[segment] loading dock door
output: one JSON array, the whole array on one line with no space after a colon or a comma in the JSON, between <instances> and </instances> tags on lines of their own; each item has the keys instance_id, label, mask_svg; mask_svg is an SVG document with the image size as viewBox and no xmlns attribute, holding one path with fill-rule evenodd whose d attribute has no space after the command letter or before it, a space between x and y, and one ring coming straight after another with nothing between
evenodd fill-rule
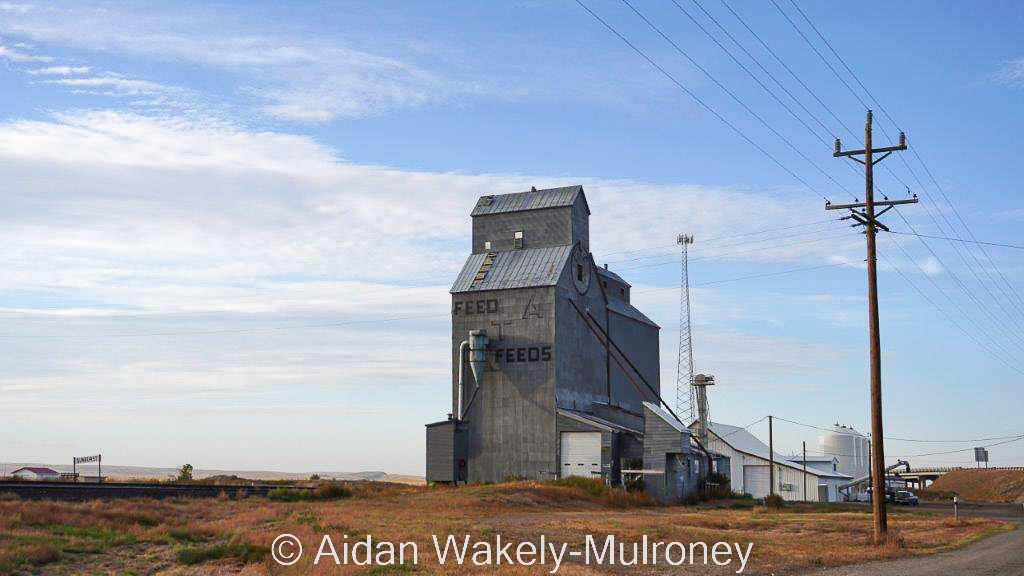
<instances>
[{"instance_id":1,"label":"loading dock door","mask_svg":"<svg viewBox=\"0 0 1024 576\"><path fill-rule=\"evenodd\" d=\"M769 466L765 465L744 465L743 470L743 491L749 494L755 498L762 498L768 495L770 482L769 475Z\"/></svg>"},{"instance_id":2,"label":"loading dock door","mask_svg":"<svg viewBox=\"0 0 1024 576\"><path fill-rule=\"evenodd\" d=\"M827 502L831 501L829 497L829 486L825 484L820 484L818 487L818 502Z\"/></svg>"},{"instance_id":3,"label":"loading dock door","mask_svg":"<svg viewBox=\"0 0 1024 576\"><path fill-rule=\"evenodd\" d=\"M590 478L600 477L601 469L601 432L561 432L561 477L580 476Z\"/></svg>"}]
</instances>

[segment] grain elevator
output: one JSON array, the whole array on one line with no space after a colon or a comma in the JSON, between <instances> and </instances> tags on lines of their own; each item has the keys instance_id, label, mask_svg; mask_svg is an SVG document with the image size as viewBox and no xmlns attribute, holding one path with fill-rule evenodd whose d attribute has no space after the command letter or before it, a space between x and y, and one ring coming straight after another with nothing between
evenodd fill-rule
<instances>
[{"instance_id":1,"label":"grain elevator","mask_svg":"<svg viewBox=\"0 0 1024 576\"><path fill-rule=\"evenodd\" d=\"M676 499L696 486L700 468L689 430L661 407L659 373L659 326L630 303L631 285L608 268L596 266L590 250L590 209L582 185L480 197L472 210L472 249L451 289L452 345L451 415L445 420L427 425L427 482L490 482L518 479L542 480L582 475L618 483L622 467L664 471L662 477L644 482L660 499ZM644 446L644 437L658 438Z\"/></svg>"}]
</instances>

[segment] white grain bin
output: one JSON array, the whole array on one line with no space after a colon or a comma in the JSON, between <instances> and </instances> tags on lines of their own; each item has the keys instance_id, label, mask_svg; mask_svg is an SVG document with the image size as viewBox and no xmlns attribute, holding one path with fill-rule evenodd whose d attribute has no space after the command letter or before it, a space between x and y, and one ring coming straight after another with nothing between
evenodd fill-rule
<instances>
[{"instance_id":1,"label":"white grain bin","mask_svg":"<svg viewBox=\"0 0 1024 576\"><path fill-rule=\"evenodd\" d=\"M869 443L868 438L851 427L837 424L819 436L819 450L826 455L834 455L838 460L838 471L856 478L867 475L869 467Z\"/></svg>"}]
</instances>

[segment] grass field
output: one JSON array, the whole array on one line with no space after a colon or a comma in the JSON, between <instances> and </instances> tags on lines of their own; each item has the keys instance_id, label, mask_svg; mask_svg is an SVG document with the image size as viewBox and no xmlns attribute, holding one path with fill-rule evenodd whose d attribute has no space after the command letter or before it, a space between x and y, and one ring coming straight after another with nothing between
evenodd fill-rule
<instances>
[{"instance_id":1,"label":"grass field","mask_svg":"<svg viewBox=\"0 0 1024 576\"><path fill-rule=\"evenodd\" d=\"M147 499L76 503L22 500L0 496L0 574L254 574L368 574L366 567L310 565L323 533L339 541L345 534L353 539L372 534L374 540L419 542L419 564L401 567L401 572L438 573L430 535L471 534L478 539L537 540L542 533L550 540L582 548L585 534L612 535L631 542L645 536L661 540L754 543L745 574L786 573L802 568L934 552L959 545L1008 527L992 520L964 519L957 523L949 516L897 510L889 517L895 536L887 546L870 546L871 520L866 506L793 505L777 510L758 506L748 500L724 501L695 506L656 507L641 497L585 482L561 483L521 482L452 488L357 482L320 491L310 499L298 499L284 492L269 498L155 501ZM298 535L307 551L300 562L288 568L276 565L267 554L274 537L285 532ZM635 573L621 566L587 566L567 559L558 574ZM680 570L664 565L649 567L646 573L667 573ZM491 573L493 568L464 567L458 573ZM548 569L520 568L512 573L547 573ZM701 573L697 566L687 567L686 573ZM368 573L393 573L379 568Z\"/></svg>"}]
</instances>

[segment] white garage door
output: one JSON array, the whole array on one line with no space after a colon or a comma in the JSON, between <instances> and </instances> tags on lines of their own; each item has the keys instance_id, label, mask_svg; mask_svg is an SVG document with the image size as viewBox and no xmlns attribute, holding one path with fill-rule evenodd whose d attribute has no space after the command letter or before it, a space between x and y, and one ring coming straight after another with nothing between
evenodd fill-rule
<instances>
[{"instance_id":1,"label":"white garage door","mask_svg":"<svg viewBox=\"0 0 1024 576\"><path fill-rule=\"evenodd\" d=\"M591 478L600 477L601 467L601 432L562 432L561 437L561 477L580 476Z\"/></svg>"},{"instance_id":2,"label":"white garage door","mask_svg":"<svg viewBox=\"0 0 1024 576\"><path fill-rule=\"evenodd\" d=\"M769 467L766 465L744 465L743 470L743 491L750 494L755 498L762 498L768 495L770 482L769 475Z\"/></svg>"}]
</instances>

